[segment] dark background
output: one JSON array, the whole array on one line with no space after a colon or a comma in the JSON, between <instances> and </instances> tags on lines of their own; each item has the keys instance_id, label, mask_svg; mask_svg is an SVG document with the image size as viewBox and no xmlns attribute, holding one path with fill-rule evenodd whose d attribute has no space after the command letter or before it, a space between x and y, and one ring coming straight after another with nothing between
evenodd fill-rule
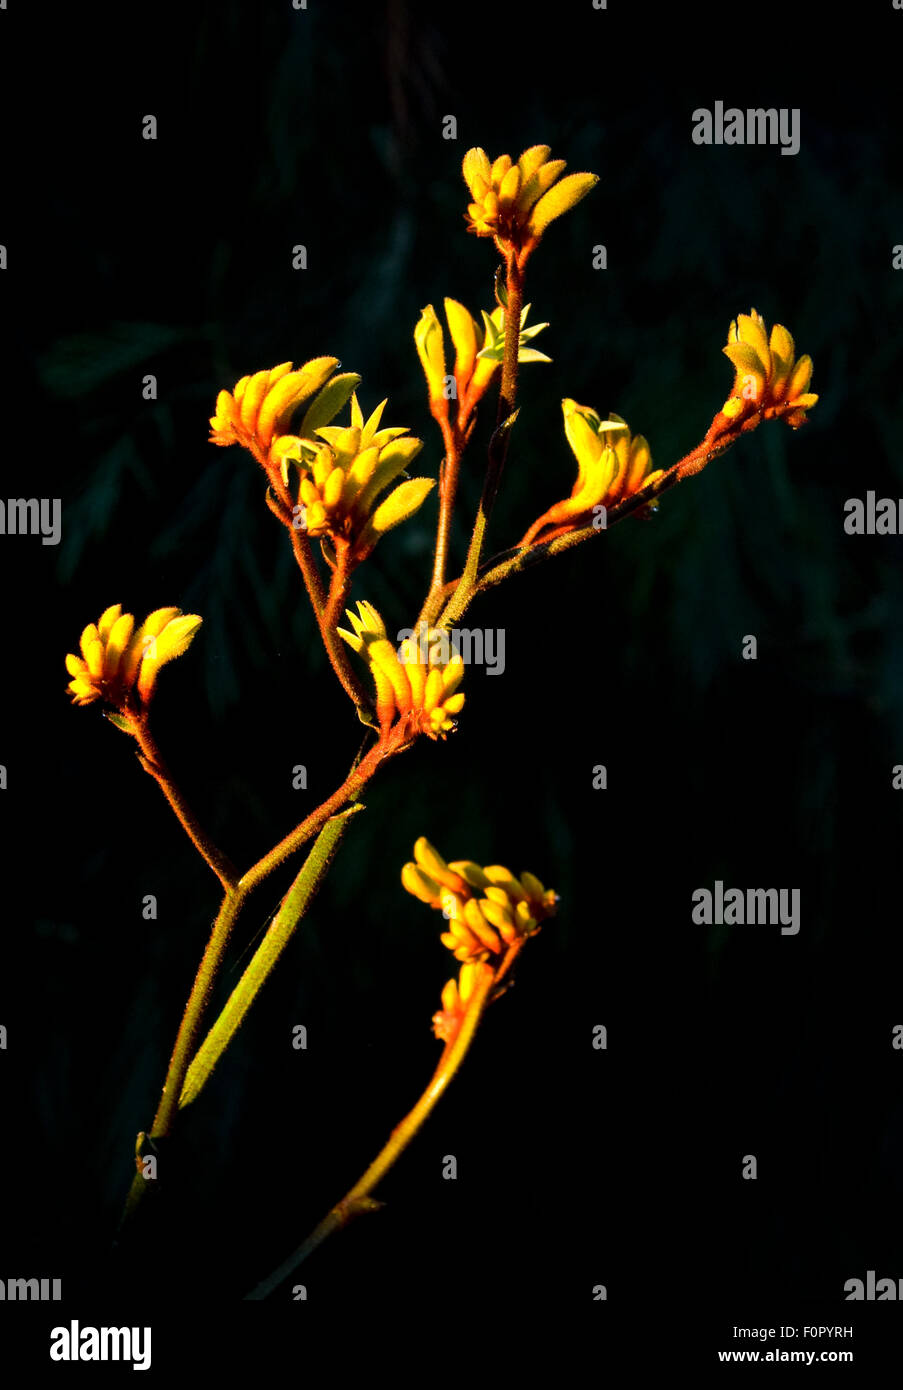
<instances>
[{"instance_id":1,"label":"dark background","mask_svg":"<svg viewBox=\"0 0 903 1390\"><path fill-rule=\"evenodd\" d=\"M890 781L903 752L903 586L900 539L844 534L845 499L900 494L901 275L890 268L902 232L900 103L892 75L903 19L889 4L846 15L842 29L812 7L595 9L569 1L528 14L521 6L311 5L216 3L116 17L92 4L2 13L5 89L2 308L8 359L4 397L7 494L63 498L63 544L0 537L7 619L2 740L5 933L0 1008L7 1136L0 1149L3 1276L62 1276L66 1301L47 1315L109 1323L124 1290L158 1302L160 1323L190 1300L232 1310L355 1181L425 1085L440 1050L428 1025L451 961L438 942L439 919L400 890L399 869L423 833L447 856L528 868L561 893L560 915L524 953L514 990L490 1012L460 1079L379 1191L388 1208L334 1239L303 1270L311 1310L421 1311L438 1323L538 1310L607 1335L657 1309L690 1325L755 1322L760 1308L790 1323L822 1299L821 1321L850 1323L845 1280L903 1276L903 1057L890 1043L902 1015L899 897L903 803ZM160 678L155 732L204 823L239 865L251 864L343 779L361 732L320 651L287 540L263 504L263 481L249 455L205 442L217 392L251 370L328 353L362 374L361 401L427 440L415 471L435 476L441 452L411 338L422 305L450 296L489 309L495 250L465 233L461 158L472 144L516 156L537 141L602 181L578 209L553 226L529 266L527 296L553 364L523 368L519 417L492 531L494 549L509 543L574 481L559 399L620 411L667 468L699 441L733 380L722 350L730 320L753 305L813 356L819 403L803 431L768 424L665 500L656 519L625 524L482 598L464 622L506 631L505 675L468 670L460 729L446 745L423 744L380 774L316 905L227 1056L167 1150L167 1181L139 1240L109 1256L138 1128L149 1127L182 1008L218 903L217 888L123 738L92 709L68 707L63 659L84 626L114 601L140 616L166 603L205 617L192 651ZM354 588L399 628L413 622L429 577L431 507L381 544ZM714 883L801 889L802 932L693 926L690 893ZM801 108L801 151L693 145L691 111L715 104ZM290 878L269 879L240 918L220 1001ZM485 410L461 480L462 516L474 514L488 429ZM294 764L306 764L309 791L291 790ZM141 920L144 894L158 896L158 921ZM141 399L144 373L157 375L159 400ZM741 1180L743 1155L758 1156L758 1180ZM290 1047L296 1022L309 1029L307 1052ZM591 1048L596 1023L609 1028L608 1052ZM758 660L740 659L744 635L757 635ZM145 114L158 117L157 142L140 138ZM446 1153L458 1157L458 1181L440 1178ZM597 763L608 767L608 791L591 788ZM595 244L607 246L608 270L591 268ZM291 269L297 242L307 246L308 270Z\"/></svg>"}]
</instances>

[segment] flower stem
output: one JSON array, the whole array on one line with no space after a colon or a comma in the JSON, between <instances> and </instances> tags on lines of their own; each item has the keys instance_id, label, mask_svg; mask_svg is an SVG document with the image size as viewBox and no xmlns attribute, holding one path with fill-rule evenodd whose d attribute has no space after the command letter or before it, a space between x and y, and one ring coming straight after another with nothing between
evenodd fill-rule
<instances>
[{"instance_id":1,"label":"flower stem","mask_svg":"<svg viewBox=\"0 0 903 1390\"><path fill-rule=\"evenodd\" d=\"M440 621L445 626L461 617L474 597L498 585L508 578L596 536L657 498L676 484L697 473L739 439L740 435L758 427L760 416L753 414L724 425L718 416L700 443L656 480L607 510L605 526L560 527L528 545L525 537L519 546L499 553L482 564L465 597L463 587L465 574L445 584L440 594L449 601Z\"/></svg>"},{"instance_id":2,"label":"flower stem","mask_svg":"<svg viewBox=\"0 0 903 1390\"><path fill-rule=\"evenodd\" d=\"M139 759L144 770L155 778L183 827L194 845L216 874L227 893L233 889L238 877L237 871L229 859L213 842L200 825L177 785L150 731L148 713L145 709L141 715L131 717L129 721L132 732L141 750Z\"/></svg>"},{"instance_id":3,"label":"flower stem","mask_svg":"<svg viewBox=\"0 0 903 1390\"><path fill-rule=\"evenodd\" d=\"M255 864L226 893L205 950L180 1024L154 1121L149 1134L150 1140L163 1139L170 1133L187 1071L213 987L235 922L249 894L293 852L321 830L328 820L359 795L382 761L399 749L401 735L388 732L354 766L342 785L266 855ZM139 1169L133 1180L120 1227L129 1220L150 1183Z\"/></svg>"},{"instance_id":4,"label":"flower stem","mask_svg":"<svg viewBox=\"0 0 903 1390\"><path fill-rule=\"evenodd\" d=\"M439 420L445 447L445 458L440 470L439 487L439 512L431 586L424 607L425 611L432 596L442 588L445 580L451 520L459 476L462 448L458 431L445 416Z\"/></svg>"},{"instance_id":5,"label":"flower stem","mask_svg":"<svg viewBox=\"0 0 903 1390\"><path fill-rule=\"evenodd\" d=\"M350 818L365 808L357 802L327 820L302 868L282 902L276 916L226 1004L201 1045L195 1053L187 1070L179 1101L180 1110L197 1098L223 1053L229 1045L310 904L330 866Z\"/></svg>"},{"instance_id":6,"label":"flower stem","mask_svg":"<svg viewBox=\"0 0 903 1390\"><path fill-rule=\"evenodd\" d=\"M477 1028L494 991L510 969L525 940L521 938L510 946L497 973L487 971L478 981L468 1002L457 1033L447 1042L431 1081L416 1104L395 1129L384 1147L360 1179L283 1264L245 1297L247 1301L262 1300L275 1290L329 1235L345 1226L357 1215L378 1209L383 1205L372 1198L373 1190L415 1137L458 1070L471 1045Z\"/></svg>"},{"instance_id":7,"label":"flower stem","mask_svg":"<svg viewBox=\"0 0 903 1390\"><path fill-rule=\"evenodd\" d=\"M521 315L523 300L523 271L514 252L506 251L506 306L504 310L505 344L496 428L490 443L488 469L462 575L439 621L446 628L462 615L474 594L487 529L498 491L507 454L510 429L516 417L515 405L517 389Z\"/></svg>"},{"instance_id":8,"label":"flower stem","mask_svg":"<svg viewBox=\"0 0 903 1390\"><path fill-rule=\"evenodd\" d=\"M291 527L293 549L303 573L322 641L331 665L343 688L355 706L365 723L372 723L371 704L352 666L348 649L336 632L336 627L347 598L351 583L351 572L347 547L340 551L337 565L331 576L328 595L324 595L322 583L311 554L309 538ZM314 578L310 579L308 570Z\"/></svg>"}]
</instances>

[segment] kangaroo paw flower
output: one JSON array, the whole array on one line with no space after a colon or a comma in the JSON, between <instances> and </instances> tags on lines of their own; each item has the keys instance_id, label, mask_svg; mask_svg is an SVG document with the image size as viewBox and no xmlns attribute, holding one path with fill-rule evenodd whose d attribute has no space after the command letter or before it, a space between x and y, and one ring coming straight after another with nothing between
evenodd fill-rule
<instances>
[{"instance_id":1,"label":"kangaroo paw flower","mask_svg":"<svg viewBox=\"0 0 903 1390\"><path fill-rule=\"evenodd\" d=\"M81 656L70 653L66 658L66 667L72 679L67 689L76 705L85 705L100 700L126 717L141 715L152 698L158 673L162 666L186 651L203 621L198 615L183 614L175 607L163 608L151 613L137 629L133 615L121 612L121 604L107 608L96 624L89 624L82 633L80 643Z\"/></svg>"},{"instance_id":2,"label":"kangaroo paw flower","mask_svg":"<svg viewBox=\"0 0 903 1390\"><path fill-rule=\"evenodd\" d=\"M784 418L793 429L807 423L807 411L817 403L818 395L809 392L813 364L808 354L796 360L794 340L784 325L774 324L769 337L764 320L753 307L748 315L740 315L730 326L727 346L722 349L735 367L735 381L730 395L722 408L722 414L733 420L753 409L765 419Z\"/></svg>"},{"instance_id":3,"label":"kangaroo paw flower","mask_svg":"<svg viewBox=\"0 0 903 1390\"><path fill-rule=\"evenodd\" d=\"M535 521L520 542L521 546L533 544L539 538L546 540L592 521L596 506L613 506L660 478L663 470L650 471L651 455L647 441L642 435L632 436L624 419L613 411L605 421L592 409L567 398L562 401L565 433L578 465L578 475L570 496L552 506Z\"/></svg>"},{"instance_id":4,"label":"kangaroo paw flower","mask_svg":"<svg viewBox=\"0 0 903 1390\"><path fill-rule=\"evenodd\" d=\"M566 165L565 160L549 160L550 146L538 145L525 150L515 164L506 153L491 163L483 148L472 148L464 157L463 174L472 198L466 214L468 230L481 237L493 237L502 253L514 252L522 266L551 222L575 206L598 182L598 176L590 173L577 173L561 178Z\"/></svg>"},{"instance_id":5,"label":"kangaroo paw flower","mask_svg":"<svg viewBox=\"0 0 903 1390\"><path fill-rule=\"evenodd\" d=\"M445 298L444 307L455 355L453 375L447 371L443 329L432 305L426 305L415 329L415 342L427 382L431 413L441 422L448 419L451 398L458 401L457 425L462 430L473 409L483 396L500 368L504 355L504 309L498 305L491 314L481 311L482 327L465 306L453 299ZM518 361L522 364L533 362L551 362L551 358L528 345L549 324L545 323L525 326L530 307L527 303L521 313Z\"/></svg>"},{"instance_id":6,"label":"kangaroo paw flower","mask_svg":"<svg viewBox=\"0 0 903 1390\"><path fill-rule=\"evenodd\" d=\"M368 661L376 689L376 710L381 728L385 731L396 725L404 746L422 733L433 739L444 739L456 726L455 717L464 706L465 696L456 690L463 676L463 659L452 647L445 630L428 630L420 636L407 638L397 651L388 638L382 618L371 604L359 601L357 614L346 610L353 631L336 629L345 641Z\"/></svg>"},{"instance_id":7,"label":"kangaroo paw flower","mask_svg":"<svg viewBox=\"0 0 903 1390\"><path fill-rule=\"evenodd\" d=\"M461 964L459 981L449 980L442 992L443 1010L432 1019L437 1037L447 1040L455 1035L478 972L486 961L500 963L507 948L537 933L543 920L555 914L559 897L528 872L517 878L504 866L494 865L484 868L470 861L446 862L424 836L414 845L414 861L404 865L400 880L407 891L431 907L441 910L448 921L448 929L439 938Z\"/></svg>"},{"instance_id":8,"label":"kangaroo paw flower","mask_svg":"<svg viewBox=\"0 0 903 1390\"><path fill-rule=\"evenodd\" d=\"M365 422L355 394L351 394L352 424L346 427L324 426L317 429L313 440L298 436L281 436L273 450L287 486L290 461L301 474L293 525L313 537L328 537L337 553L344 550L351 568L367 558L383 534L415 514L436 483L428 478L405 479L380 501L381 495L401 476L423 447L422 441L407 434L407 427L379 428L385 399Z\"/></svg>"},{"instance_id":9,"label":"kangaroo paw flower","mask_svg":"<svg viewBox=\"0 0 903 1390\"><path fill-rule=\"evenodd\" d=\"M237 443L248 449L270 475L278 475L281 459L278 442L303 404L309 403L298 432L303 436L326 424L341 410L360 381L358 374L349 373L333 377L339 362L335 357L319 357L311 360L295 371L290 362L240 378L231 392L222 389L217 397L216 412L210 419L210 442L222 447Z\"/></svg>"}]
</instances>

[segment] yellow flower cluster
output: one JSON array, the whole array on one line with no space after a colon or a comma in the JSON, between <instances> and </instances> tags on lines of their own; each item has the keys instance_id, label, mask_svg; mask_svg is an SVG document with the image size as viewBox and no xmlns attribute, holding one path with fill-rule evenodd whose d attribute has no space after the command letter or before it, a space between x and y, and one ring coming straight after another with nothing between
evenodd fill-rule
<instances>
[{"instance_id":1,"label":"yellow flower cluster","mask_svg":"<svg viewBox=\"0 0 903 1390\"><path fill-rule=\"evenodd\" d=\"M291 419L302 404L314 398L301 423L300 434L307 435L333 418L347 401L361 379L355 374L346 374L329 381L340 361L332 356L313 359L294 371L290 362L240 378L231 392L223 390L218 393L215 415L210 419L211 433L210 442L223 447L236 443L248 448L266 469L271 465L270 451L274 440L287 431ZM328 382L330 387L321 395Z\"/></svg>"},{"instance_id":2,"label":"yellow flower cluster","mask_svg":"<svg viewBox=\"0 0 903 1390\"><path fill-rule=\"evenodd\" d=\"M404 864L401 880L407 891L434 908L441 909L449 922L449 928L440 938L459 961L485 960L491 955L499 955L518 939L534 934L542 920L555 912L558 895L546 889L534 875L525 872L518 880L506 867L495 865L484 868L470 861L445 862L425 837L420 837L414 847L415 862Z\"/></svg>"},{"instance_id":3,"label":"yellow flower cluster","mask_svg":"<svg viewBox=\"0 0 903 1390\"><path fill-rule=\"evenodd\" d=\"M362 378L356 373L333 375L339 359L327 357L313 359L294 372L289 362L241 379L232 392L219 392L216 415L210 419L212 442L223 447L237 442L251 452L265 470L282 501L275 509L284 523L312 537L329 537L335 550L347 550L346 561L352 567L368 556L382 534L414 514L436 483L430 479L407 479L376 507L380 494L401 475L423 446L421 440L406 436L408 427L378 428L386 400L381 403L365 423L355 392ZM297 503L288 515L289 463L294 463L301 475ZM345 428L329 424L351 399L351 424ZM304 403L307 407L294 432L288 433L292 418Z\"/></svg>"},{"instance_id":4,"label":"yellow flower cluster","mask_svg":"<svg viewBox=\"0 0 903 1390\"><path fill-rule=\"evenodd\" d=\"M329 536L336 547L348 546L355 564L367 557L383 534L415 513L436 483L429 478L405 479L374 509L377 497L402 474L424 446L421 440L407 435L407 427L378 428L387 401L383 401L365 422L356 394L351 395L351 426L325 426L314 431L323 443L292 435L283 435L272 445L271 456L287 485L289 460L301 471L295 525L312 537Z\"/></svg>"},{"instance_id":5,"label":"yellow flower cluster","mask_svg":"<svg viewBox=\"0 0 903 1390\"><path fill-rule=\"evenodd\" d=\"M721 411L731 420L741 415L747 402L752 402L763 418L784 418L793 429L808 422L807 411L816 404L819 395L808 392L814 363L807 354L796 360L793 337L783 325L774 324L769 338L764 320L753 307L749 315L740 315L730 326L727 346L723 350L735 367L736 375L732 392Z\"/></svg>"},{"instance_id":6,"label":"yellow flower cluster","mask_svg":"<svg viewBox=\"0 0 903 1390\"><path fill-rule=\"evenodd\" d=\"M482 310L483 325L478 324L465 306L450 298L444 298L444 308L455 353L453 398L459 403L458 424L463 427L474 406L479 402L500 366L504 352L504 309L498 305L491 315ZM450 395L443 329L432 305L426 305L415 329L415 343L427 382L431 412L441 420L447 416ZM522 363L552 361L549 357L527 345L548 323L525 327L530 304L521 311L518 361Z\"/></svg>"},{"instance_id":7,"label":"yellow flower cluster","mask_svg":"<svg viewBox=\"0 0 903 1390\"><path fill-rule=\"evenodd\" d=\"M424 836L414 844L414 862L405 863L401 876L403 887L418 899L443 912L450 925L440 938L461 964L458 981L449 980L442 991L443 1010L433 1018L436 1035L447 1040L457 1030L462 1012L489 957L501 957L507 948L539 931L541 921L555 914L558 898L533 875L525 872L517 879L507 868L497 865L482 867L470 861L446 862Z\"/></svg>"},{"instance_id":8,"label":"yellow flower cluster","mask_svg":"<svg viewBox=\"0 0 903 1390\"><path fill-rule=\"evenodd\" d=\"M577 204L598 181L598 176L588 173L577 173L561 178L566 161L549 159L550 146L538 145L525 150L515 164L507 153L491 162L482 148L472 148L463 159L463 175L473 199L467 211L468 229L481 237L493 236L502 251L509 247L517 253L521 265L551 222Z\"/></svg>"},{"instance_id":9,"label":"yellow flower cluster","mask_svg":"<svg viewBox=\"0 0 903 1390\"><path fill-rule=\"evenodd\" d=\"M357 614L346 609L353 631L336 629L346 642L368 661L376 689L376 711L381 729L386 730L399 718L403 734L412 738L421 732L433 739L443 738L456 727L455 715L463 708L465 696L456 690L463 676L463 661L458 652L449 653L448 634L440 631L430 632L422 643L415 635L402 642L398 652L388 638L384 622L372 604L359 601Z\"/></svg>"},{"instance_id":10,"label":"yellow flower cluster","mask_svg":"<svg viewBox=\"0 0 903 1390\"><path fill-rule=\"evenodd\" d=\"M597 506L612 507L662 476L663 470L650 471L651 453L646 439L641 435L632 436L624 419L612 411L605 421L592 409L566 397L562 402L565 434L578 463L578 475L570 496L549 508L528 530L520 544L529 546L548 527L556 528L554 535L590 521ZM542 540L552 539L551 534L543 534Z\"/></svg>"},{"instance_id":11,"label":"yellow flower cluster","mask_svg":"<svg viewBox=\"0 0 903 1390\"><path fill-rule=\"evenodd\" d=\"M72 678L68 688L76 705L87 705L99 699L126 714L136 714L150 702L158 673L162 666L186 650L201 624L201 617L170 607L156 610L136 629L134 616L121 610L120 604L105 609L97 624L86 625L80 640L81 657L70 653L66 658L66 667Z\"/></svg>"}]
</instances>

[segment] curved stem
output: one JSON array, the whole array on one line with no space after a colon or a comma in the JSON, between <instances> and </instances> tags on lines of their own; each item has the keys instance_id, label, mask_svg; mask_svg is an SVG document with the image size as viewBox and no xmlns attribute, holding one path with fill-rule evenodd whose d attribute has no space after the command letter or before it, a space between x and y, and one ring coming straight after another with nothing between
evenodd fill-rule
<instances>
[{"instance_id":1,"label":"curved stem","mask_svg":"<svg viewBox=\"0 0 903 1390\"><path fill-rule=\"evenodd\" d=\"M394 1130L388 1141L360 1179L283 1264L245 1297L249 1301L262 1300L275 1290L328 1236L348 1224L356 1215L379 1209L382 1204L372 1199L372 1191L405 1150L429 1116L465 1058L492 993L510 969L525 940L521 938L510 946L497 972L486 971L477 983L469 1000L456 1035L447 1042L431 1081L414 1107Z\"/></svg>"},{"instance_id":2,"label":"curved stem","mask_svg":"<svg viewBox=\"0 0 903 1390\"><path fill-rule=\"evenodd\" d=\"M194 845L216 874L227 893L234 888L238 875L227 855L220 851L203 829L179 789L150 731L148 713L146 709L140 716L134 716L129 719L130 729L141 750L139 760L142 766L158 783L180 822Z\"/></svg>"},{"instance_id":3,"label":"curved stem","mask_svg":"<svg viewBox=\"0 0 903 1390\"><path fill-rule=\"evenodd\" d=\"M235 922L249 894L295 850L320 831L326 822L348 802L357 797L382 761L402 747L402 732L390 730L358 761L340 787L266 855L248 870L226 893L205 950L180 1024L154 1121L148 1137L152 1140L165 1138L172 1127L188 1066L194 1051L203 1017ZM139 1169L133 1180L120 1227L130 1218L149 1184Z\"/></svg>"},{"instance_id":4,"label":"curved stem","mask_svg":"<svg viewBox=\"0 0 903 1390\"><path fill-rule=\"evenodd\" d=\"M444 626L459 618L476 596L496 586L508 578L596 536L657 498L676 484L697 473L746 433L758 426L761 418L756 412L730 423L726 429L718 416L701 443L649 485L608 509L604 528L591 525L575 528L561 527L550 532L545 538L504 551L484 562L468 590L462 590L465 574L443 586L442 596L449 601L441 620Z\"/></svg>"}]
</instances>

